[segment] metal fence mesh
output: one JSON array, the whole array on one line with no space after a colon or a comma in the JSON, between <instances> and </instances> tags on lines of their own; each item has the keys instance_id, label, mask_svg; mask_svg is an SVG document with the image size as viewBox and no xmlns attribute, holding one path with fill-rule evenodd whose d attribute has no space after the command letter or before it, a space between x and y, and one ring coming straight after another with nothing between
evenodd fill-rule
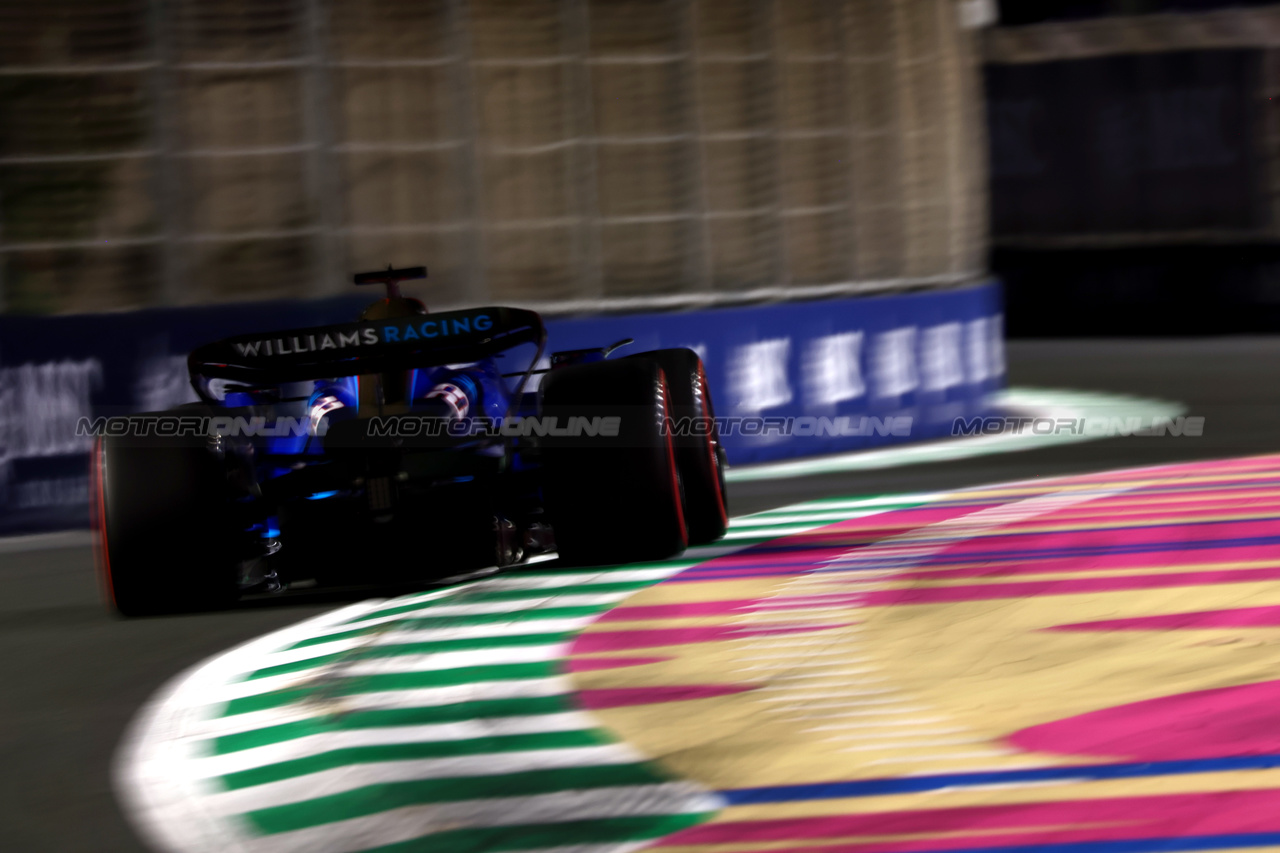
<instances>
[{"instance_id":1,"label":"metal fence mesh","mask_svg":"<svg viewBox=\"0 0 1280 853\"><path fill-rule=\"evenodd\" d=\"M39 5L1 0L0 15L0 296L8 310L67 311L340 293L349 270L426 261L433 273L427 294L434 305L491 300L559 306L641 305L963 280L982 268L985 251L984 165L972 32L960 28L954 0L61 0Z\"/></svg>"}]
</instances>

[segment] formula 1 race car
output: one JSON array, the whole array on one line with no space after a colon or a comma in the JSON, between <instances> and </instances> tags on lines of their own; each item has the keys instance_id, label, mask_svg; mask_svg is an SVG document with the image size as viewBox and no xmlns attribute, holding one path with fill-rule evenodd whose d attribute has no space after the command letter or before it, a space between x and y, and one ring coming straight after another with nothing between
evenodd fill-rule
<instances>
[{"instance_id":1,"label":"formula 1 race car","mask_svg":"<svg viewBox=\"0 0 1280 853\"><path fill-rule=\"evenodd\" d=\"M538 369L547 335L538 313L500 306L429 314L420 301L399 295L398 281L426 275L422 267L357 275L356 284L386 284L387 296L368 306L355 323L235 337L200 347L189 355L189 376L202 402L161 413L110 419L94 450L91 481L100 571L114 608L128 616L224 606L243 594L311 587L427 582L489 567L506 567L556 552L562 564L587 565L662 559L724 535L727 524L722 453L703 364L692 349L668 349L610 358L629 339L601 348L551 353L549 368ZM668 429L683 418L697 429Z\"/></svg>"}]
</instances>

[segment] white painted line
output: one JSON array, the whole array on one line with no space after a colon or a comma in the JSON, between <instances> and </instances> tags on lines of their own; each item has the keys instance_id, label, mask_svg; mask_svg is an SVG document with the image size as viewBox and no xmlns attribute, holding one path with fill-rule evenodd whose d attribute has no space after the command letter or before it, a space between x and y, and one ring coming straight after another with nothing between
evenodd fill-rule
<instances>
[{"instance_id":1,"label":"white painted line","mask_svg":"<svg viewBox=\"0 0 1280 853\"><path fill-rule=\"evenodd\" d=\"M558 677L485 681L442 687L343 694L325 698L323 705L312 699L304 700L304 705L312 709L311 717L329 713L348 713L357 711L433 707L470 701L521 698L536 698L567 694L572 688L562 677ZM222 704L230 698L238 698L237 689L254 682L242 682L238 684L211 688L202 696L205 706ZM259 694L243 693L245 697ZM234 719L238 714L226 719Z\"/></svg>"},{"instance_id":2,"label":"white painted line","mask_svg":"<svg viewBox=\"0 0 1280 853\"><path fill-rule=\"evenodd\" d=\"M508 576L502 576L491 581L495 588L507 590L535 590L605 583L638 583L658 581L668 578L692 566L698 565L701 561L687 561L675 562L661 568L601 571L596 573L571 573L530 576L517 574Z\"/></svg>"},{"instance_id":3,"label":"white painted line","mask_svg":"<svg viewBox=\"0 0 1280 853\"><path fill-rule=\"evenodd\" d=\"M220 691L210 692L220 703L308 685L319 687L326 683L337 683L341 679L360 676L438 671L486 665L550 661L564 657L568 643L532 646L518 646L428 654L346 659L301 671L229 683Z\"/></svg>"},{"instance_id":4,"label":"white painted line","mask_svg":"<svg viewBox=\"0 0 1280 853\"><path fill-rule=\"evenodd\" d=\"M432 779L442 779L469 776L496 776L541 770L626 765L642 760L638 753L623 744L617 743L597 746L505 752L429 759L417 759L353 764L240 789L213 794L206 797L206 806L218 814L231 816L259 809L297 803L348 792L371 785Z\"/></svg>"},{"instance_id":5,"label":"white painted line","mask_svg":"<svg viewBox=\"0 0 1280 853\"><path fill-rule=\"evenodd\" d=\"M236 850L245 853L341 853L423 838L431 828L462 828L530 825L605 818L705 812L715 812L724 806L721 799L682 781L639 787L632 786L560 792L523 797L507 797L405 807L365 817L343 820L257 839ZM623 853L644 844L602 844L530 850L526 853Z\"/></svg>"},{"instance_id":6,"label":"white painted line","mask_svg":"<svg viewBox=\"0 0 1280 853\"><path fill-rule=\"evenodd\" d=\"M950 492L925 492L923 493L908 493L862 498L823 498L789 505L772 511L803 511L833 509L855 509L867 507L882 507L888 510L911 507L920 503L934 503L948 496Z\"/></svg>"},{"instance_id":7,"label":"white painted line","mask_svg":"<svg viewBox=\"0 0 1280 853\"><path fill-rule=\"evenodd\" d=\"M732 519L730 525L730 529L743 529L795 523L803 524L819 522L839 522L882 514L889 511L888 509L877 509L860 512L841 512L837 511L802 513L773 511Z\"/></svg>"},{"instance_id":8,"label":"white painted line","mask_svg":"<svg viewBox=\"0 0 1280 853\"><path fill-rule=\"evenodd\" d=\"M427 606L400 613L386 614L386 607L346 624L331 627L326 633L334 633L365 628L386 623L422 617L479 615L528 611L549 607L601 606L617 602L632 595L633 591L624 592L585 594L570 594L541 598L524 598L469 604Z\"/></svg>"},{"instance_id":9,"label":"white painted line","mask_svg":"<svg viewBox=\"0 0 1280 853\"><path fill-rule=\"evenodd\" d=\"M341 665L336 673L344 677L350 677L427 672L440 672L473 667L554 661L566 658L570 643L565 642L553 644L522 646L512 646L433 653L429 654L362 658Z\"/></svg>"},{"instance_id":10,"label":"white painted line","mask_svg":"<svg viewBox=\"0 0 1280 853\"><path fill-rule=\"evenodd\" d=\"M498 718L487 718L451 723L327 731L279 742L194 760L194 773L203 778L215 777L336 750L376 746L479 739L483 738L589 730L597 726L595 719L581 711L565 713Z\"/></svg>"},{"instance_id":11,"label":"white painted line","mask_svg":"<svg viewBox=\"0 0 1280 853\"><path fill-rule=\"evenodd\" d=\"M777 479L839 472L877 470L931 462L949 461L1001 453L1029 450L1061 444L1090 440L1096 437L1087 435L1036 435L1029 433L1003 433L999 434L943 439L819 457L732 467L727 470L726 479L729 483ZM996 395L995 403L1005 408L1027 410L1036 417L1077 418L1086 414L1172 418L1185 413L1185 406L1173 402L1117 395L1068 391L1010 388Z\"/></svg>"},{"instance_id":12,"label":"white painted line","mask_svg":"<svg viewBox=\"0 0 1280 853\"><path fill-rule=\"evenodd\" d=\"M494 639L507 637L544 634L566 633L578 630L593 621L595 617L577 617L539 620L515 620L499 623L482 623L449 628L403 630L375 633L283 650L263 657L258 669L301 662L357 649L373 650L420 643L477 639Z\"/></svg>"},{"instance_id":13,"label":"white painted line","mask_svg":"<svg viewBox=\"0 0 1280 853\"><path fill-rule=\"evenodd\" d=\"M740 544L723 546L717 545L697 546L689 548L685 551L683 556L688 557L697 557L699 562L703 562L720 556L724 556L730 554L743 550L745 546Z\"/></svg>"},{"instance_id":14,"label":"white painted line","mask_svg":"<svg viewBox=\"0 0 1280 853\"><path fill-rule=\"evenodd\" d=\"M764 540L797 534L817 529L826 525L820 524L810 524L808 525L791 525L783 527L755 528L744 530L735 530L731 529L722 537L722 541L735 540Z\"/></svg>"}]
</instances>

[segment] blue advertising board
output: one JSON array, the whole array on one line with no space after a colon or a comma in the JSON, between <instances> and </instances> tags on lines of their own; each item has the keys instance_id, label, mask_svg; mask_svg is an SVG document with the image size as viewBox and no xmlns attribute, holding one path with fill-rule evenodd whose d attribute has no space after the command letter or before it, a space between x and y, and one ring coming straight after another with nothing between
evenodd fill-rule
<instances>
[{"instance_id":1,"label":"blue advertising board","mask_svg":"<svg viewBox=\"0 0 1280 853\"><path fill-rule=\"evenodd\" d=\"M986 414L990 392L1004 386L1003 326L1000 285L990 281L966 287L900 294L659 313L556 318L548 319L548 352L602 346L630 336L636 341L621 353L682 346L696 349L704 359L718 417L734 420L723 439L731 465L833 452L948 435L954 418ZM0 534L87 525L87 435L76 435L79 419L105 413L161 410L195 399L186 375L186 353L200 344L231 335L348 321L356 315L365 299L345 297L310 303L264 303L56 317L0 316Z\"/></svg>"}]
</instances>

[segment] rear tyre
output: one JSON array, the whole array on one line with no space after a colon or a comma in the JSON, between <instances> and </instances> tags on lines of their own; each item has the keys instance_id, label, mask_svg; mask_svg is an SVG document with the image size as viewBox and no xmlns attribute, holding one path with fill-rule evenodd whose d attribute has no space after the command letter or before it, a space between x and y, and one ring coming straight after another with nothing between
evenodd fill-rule
<instances>
[{"instance_id":1,"label":"rear tyre","mask_svg":"<svg viewBox=\"0 0 1280 853\"><path fill-rule=\"evenodd\" d=\"M215 608L229 604L236 598L237 538L221 465L199 439L140 438L107 436L97 440L92 458L91 497L97 541L98 564L107 597L117 611L128 617Z\"/></svg>"},{"instance_id":2,"label":"rear tyre","mask_svg":"<svg viewBox=\"0 0 1280 853\"><path fill-rule=\"evenodd\" d=\"M720 539L727 530L728 522L724 476L725 460L714 418L714 410L703 364L696 352L685 347L641 353L628 358L656 362L665 374L670 397L671 417L676 424L684 420L693 427L686 434L672 436L677 466L683 484L685 517L690 545L706 544Z\"/></svg>"},{"instance_id":3,"label":"rear tyre","mask_svg":"<svg viewBox=\"0 0 1280 853\"><path fill-rule=\"evenodd\" d=\"M669 413L668 389L661 368L654 361L620 360L571 366L550 372L543 381L541 414L555 417L562 428L573 418L618 418L616 435L548 436L542 439L546 506L554 530L557 550L564 561L579 565L611 564L668 558L681 552L688 543L673 444L661 426Z\"/></svg>"}]
</instances>

